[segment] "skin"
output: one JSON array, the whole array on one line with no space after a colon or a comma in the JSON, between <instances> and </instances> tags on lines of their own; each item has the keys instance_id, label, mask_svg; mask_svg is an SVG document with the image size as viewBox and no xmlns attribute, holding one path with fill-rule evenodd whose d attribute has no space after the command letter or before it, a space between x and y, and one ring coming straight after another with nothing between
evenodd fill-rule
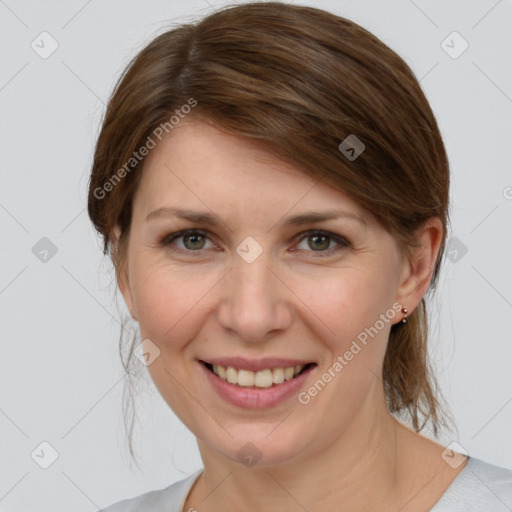
<instances>
[{"instance_id":1,"label":"skin","mask_svg":"<svg viewBox=\"0 0 512 512\"><path fill-rule=\"evenodd\" d=\"M190 492L184 510L215 511L363 511L370 510L412 512L432 507L464 466L453 469L439 456L444 448L398 422L386 408L381 371L391 324L401 321L403 314L398 312L318 395L304 406L294 397L266 410L251 411L226 403L212 388L196 360L217 356L238 356L254 359L266 357L294 357L318 363L303 389L307 389L349 348L352 341L397 302L412 313L427 290L444 231L440 219L432 218L416 233L423 246L408 257L402 255L394 238L346 195L269 154L257 143L222 132L208 123L183 121L147 157L142 178L134 198L126 265L118 274L118 283L131 315L139 322L142 339L150 339L161 353L147 368L163 399L196 436L205 470ZM291 228L281 225L286 217L311 210L320 210L341 209L364 218L364 223L346 217ZM220 221L220 226L211 227L170 216L144 220L156 208L173 206L213 213ZM263 248L263 253L250 265L236 253L236 247L249 235ZM186 229L206 230L206 238L187 242L183 237L166 246L159 242L170 234ZM241 463L236 454L249 441L262 453L257 465L248 467ZM330 238L315 251L314 236L299 237L307 230L322 230L346 238L348 247Z\"/></svg>"}]
</instances>

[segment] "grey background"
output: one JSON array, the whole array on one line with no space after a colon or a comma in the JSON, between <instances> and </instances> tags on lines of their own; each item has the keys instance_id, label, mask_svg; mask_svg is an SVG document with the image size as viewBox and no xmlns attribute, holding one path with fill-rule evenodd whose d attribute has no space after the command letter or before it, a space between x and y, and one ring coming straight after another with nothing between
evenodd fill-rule
<instances>
[{"instance_id":1,"label":"grey background","mask_svg":"<svg viewBox=\"0 0 512 512\"><path fill-rule=\"evenodd\" d=\"M119 317L116 300L125 313L121 296L115 292L112 269L89 222L85 208L86 188L94 143L107 97L128 59L172 22L201 16L228 2L209 0L93 1L32 1L0 0L0 76L1 142L0 229L2 244L0 272L0 311L2 356L0 362L0 511L92 511L120 499L165 486L202 467L194 439L150 385L141 387L135 445L143 470L131 469L122 431L121 406L123 373L118 355ZM404 57L420 80L441 127L452 169L452 247L441 277L438 298L432 310L433 328L430 348L442 389L452 407L459 431L445 434L444 444L457 440L471 455L501 466L512 467L510 428L512 421L512 339L509 331L512 309L512 273L510 269L512 238L512 174L511 170L512 110L512 0L452 1L399 0L389 1L331 1L303 2L328 9L363 25ZM51 42L44 30L59 44L56 52L44 59L31 46L32 42L49 51ZM51 458L51 448L40 443L48 442L59 455L46 470L39 466ZM456 30L470 46L455 59L464 44L458 36L446 37ZM40 261L48 244L47 237L56 248Z\"/></svg>"}]
</instances>

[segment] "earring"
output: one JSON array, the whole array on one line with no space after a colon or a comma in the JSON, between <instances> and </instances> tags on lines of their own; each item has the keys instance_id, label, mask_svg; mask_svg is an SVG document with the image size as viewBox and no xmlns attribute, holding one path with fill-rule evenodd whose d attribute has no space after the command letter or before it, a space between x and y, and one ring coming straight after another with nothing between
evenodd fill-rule
<instances>
[{"instance_id":1,"label":"earring","mask_svg":"<svg viewBox=\"0 0 512 512\"><path fill-rule=\"evenodd\" d=\"M404 308L402 308L402 312L405 315L401 321L401 323L406 324L408 321L408 314L407 316L408 310Z\"/></svg>"}]
</instances>

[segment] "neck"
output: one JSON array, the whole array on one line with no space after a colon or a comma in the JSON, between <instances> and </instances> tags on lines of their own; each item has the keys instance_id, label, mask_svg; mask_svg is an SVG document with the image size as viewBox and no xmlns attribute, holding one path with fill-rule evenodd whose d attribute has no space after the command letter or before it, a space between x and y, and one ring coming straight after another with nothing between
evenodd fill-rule
<instances>
[{"instance_id":1,"label":"neck","mask_svg":"<svg viewBox=\"0 0 512 512\"><path fill-rule=\"evenodd\" d=\"M378 401L375 396L368 399L350 425L341 433L333 433L334 443L326 444L324 439L318 439L309 444L308 453L300 454L283 464L249 468L240 465L220 455L202 442L198 442L205 469L190 495L185 510L195 506L198 510L212 512L231 510L262 511L294 511L315 510L315 512L373 510L387 508L398 501L398 483L404 468L399 466L399 423L388 413L383 394Z\"/></svg>"}]
</instances>

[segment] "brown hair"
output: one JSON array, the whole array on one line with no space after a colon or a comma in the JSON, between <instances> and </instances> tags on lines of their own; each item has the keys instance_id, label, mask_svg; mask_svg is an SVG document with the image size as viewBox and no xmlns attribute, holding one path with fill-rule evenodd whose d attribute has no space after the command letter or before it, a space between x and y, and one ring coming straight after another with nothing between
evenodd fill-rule
<instances>
[{"instance_id":1,"label":"brown hair","mask_svg":"<svg viewBox=\"0 0 512 512\"><path fill-rule=\"evenodd\" d=\"M316 8L273 2L258 2L224 8L194 23L185 23L158 36L136 55L117 82L108 104L95 151L89 186L88 211L93 224L104 240L104 255L110 251L118 276L126 260L126 244L130 228L132 199L143 171L143 160L134 159L134 154L162 133L172 130L171 116L188 117L207 121L230 133L260 140L275 154L318 180L322 180L347 194L372 214L385 229L392 233L404 251L418 245L413 232L431 217L440 217L444 227L444 236L434 270L430 290L436 286L444 250L448 218L449 164L436 120L416 78L404 60L372 34L351 21ZM415 431L422 430L430 419L437 437L440 424L446 426L436 384L427 356L427 310L424 298L405 324L396 324L391 329L382 375L389 410L393 413L409 413ZM351 133L364 143L364 152L350 162L337 146ZM118 241L114 239L112 230L117 223L122 233ZM133 354L133 341L127 357ZM420 427L420 414L425 419Z\"/></svg>"}]
</instances>

